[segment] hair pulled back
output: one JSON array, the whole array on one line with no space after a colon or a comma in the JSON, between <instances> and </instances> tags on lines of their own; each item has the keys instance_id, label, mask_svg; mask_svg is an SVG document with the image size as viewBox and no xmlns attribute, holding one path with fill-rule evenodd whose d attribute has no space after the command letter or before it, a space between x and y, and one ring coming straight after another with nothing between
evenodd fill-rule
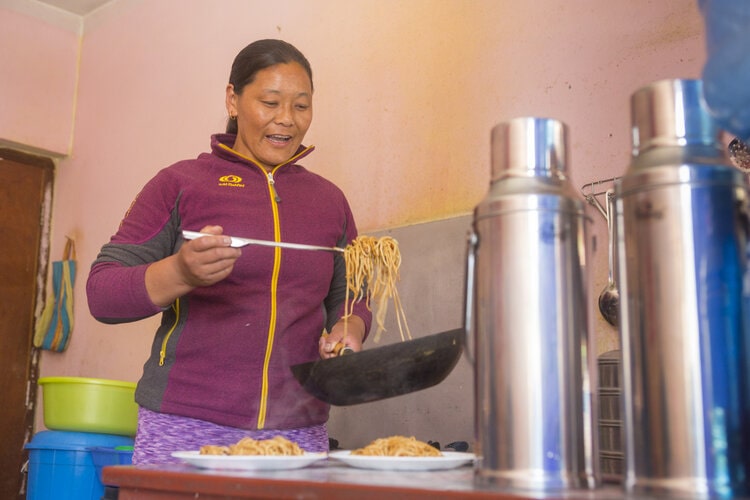
<instances>
[{"instance_id":1,"label":"hair pulled back","mask_svg":"<svg viewBox=\"0 0 750 500\"><path fill-rule=\"evenodd\" d=\"M241 94L245 86L253 82L257 73L262 70L277 64L296 62L301 65L309 76L312 90L312 72L310 64L304 55L294 46L282 40L272 39L264 39L253 42L240 51L235 58L230 72L229 83L233 85L235 94ZM237 121L229 119L227 123L226 132L237 134Z\"/></svg>"}]
</instances>

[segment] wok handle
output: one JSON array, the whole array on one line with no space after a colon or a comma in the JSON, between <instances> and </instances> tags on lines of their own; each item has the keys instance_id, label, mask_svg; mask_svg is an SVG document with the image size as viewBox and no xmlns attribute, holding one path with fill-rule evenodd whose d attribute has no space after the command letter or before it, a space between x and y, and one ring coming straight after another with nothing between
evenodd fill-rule
<instances>
[{"instance_id":1,"label":"wok handle","mask_svg":"<svg viewBox=\"0 0 750 500\"><path fill-rule=\"evenodd\" d=\"M465 344L466 348L464 352L467 359L473 366L474 358L471 347L471 340L473 336L474 309L475 277L475 269L476 251L478 244L478 234L473 230L468 233L467 241L466 274L464 294L465 301L464 308L464 317L463 322L465 334Z\"/></svg>"},{"instance_id":2,"label":"wok handle","mask_svg":"<svg viewBox=\"0 0 750 500\"><path fill-rule=\"evenodd\" d=\"M347 346L345 346L343 342L340 341L334 346L333 351L337 356L342 356L354 353L355 352L351 347Z\"/></svg>"},{"instance_id":3,"label":"wok handle","mask_svg":"<svg viewBox=\"0 0 750 500\"><path fill-rule=\"evenodd\" d=\"M350 347L344 344L343 341L338 341L333 348L333 353L337 356L342 356L354 353L355 351ZM321 335L322 337L327 338L329 334L328 331L324 329Z\"/></svg>"}]
</instances>

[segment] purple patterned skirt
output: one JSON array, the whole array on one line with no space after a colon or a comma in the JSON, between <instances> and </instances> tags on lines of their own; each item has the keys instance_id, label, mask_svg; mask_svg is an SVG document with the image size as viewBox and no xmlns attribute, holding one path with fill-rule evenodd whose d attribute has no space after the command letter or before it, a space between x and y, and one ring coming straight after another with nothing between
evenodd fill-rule
<instances>
[{"instance_id":1,"label":"purple patterned skirt","mask_svg":"<svg viewBox=\"0 0 750 500\"><path fill-rule=\"evenodd\" d=\"M323 424L303 428L280 430L248 430L220 425L198 419L156 412L140 407L133 456L133 464L153 464L176 463L180 461L171 456L171 452L199 450L202 445L212 445L227 446L235 443L246 436L257 440L268 439L280 435L296 443L304 450L310 452L327 452L329 448L327 426Z\"/></svg>"}]
</instances>

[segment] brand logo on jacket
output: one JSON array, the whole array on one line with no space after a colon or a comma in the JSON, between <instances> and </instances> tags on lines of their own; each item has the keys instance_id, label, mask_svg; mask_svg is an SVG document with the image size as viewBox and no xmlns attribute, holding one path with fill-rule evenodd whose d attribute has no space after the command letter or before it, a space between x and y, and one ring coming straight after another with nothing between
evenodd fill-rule
<instances>
[{"instance_id":1,"label":"brand logo on jacket","mask_svg":"<svg viewBox=\"0 0 750 500\"><path fill-rule=\"evenodd\" d=\"M219 186L240 187L244 187L243 179L239 176L231 174L230 175L226 175L219 178Z\"/></svg>"}]
</instances>

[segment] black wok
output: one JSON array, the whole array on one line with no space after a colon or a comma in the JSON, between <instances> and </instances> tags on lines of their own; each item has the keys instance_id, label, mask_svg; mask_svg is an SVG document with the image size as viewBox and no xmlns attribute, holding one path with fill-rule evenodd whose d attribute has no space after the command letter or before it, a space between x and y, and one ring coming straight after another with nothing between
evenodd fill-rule
<instances>
[{"instance_id":1,"label":"black wok","mask_svg":"<svg viewBox=\"0 0 750 500\"><path fill-rule=\"evenodd\" d=\"M456 365L462 353L466 330L460 328L440 333L333 358L295 365L291 369L295 377L306 391L321 400L336 406L345 406L380 400L429 388L443 381Z\"/></svg>"}]
</instances>

